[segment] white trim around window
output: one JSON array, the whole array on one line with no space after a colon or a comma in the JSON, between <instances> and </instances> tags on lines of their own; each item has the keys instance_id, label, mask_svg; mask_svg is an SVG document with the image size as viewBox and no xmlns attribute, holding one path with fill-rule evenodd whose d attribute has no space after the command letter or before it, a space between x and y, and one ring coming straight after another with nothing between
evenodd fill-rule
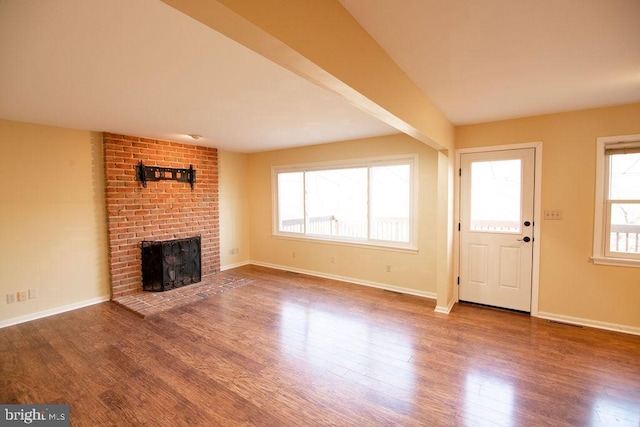
<instances>
[{"instance_id":1,"label":"white trim around window","mask_svg":"<svg viewBox=\"0 0 640 427\"><path fill-rule=\"evenodd\" d=\"M595 264L634 267L640 267L640 254L611 251L610 240L612 235L611 230L611 206L615 203L637 203L637 200L630 201L626 200L618 201L609 197L609 155L617 151L628 150L640 150L640 134L630 135L603 137L597 138L596 169L595 206L594 217L594 231L593 254L592 259ZM635 241L638 245L638 236L636 232Z\"/></svg>"},{"instance_id":2,"label":"white trim around window","mask_svg":"<svg viewBox=\"0 0 640 427\"><path fill-rule=\"evenodd\" d=\"M273 215L272 234L277 237L318 241L349 245L365 246L384 249L417 251L418 154L401 155L327 162L272 166L272 203ZM357 184L344 186L350 194L346 197L323 201L324 195L332 194L329 187L319 190L324 181L349 180ZM335 204L344 204L343 212L327 206ZM286 191L290 194L287 201L281 201L279 196ZM348 211L357 211L353 218L348 218ZM390 180L380 176L389 173ZM385 196L376 200L376 195Z\"/></svg>"}]
</instances>

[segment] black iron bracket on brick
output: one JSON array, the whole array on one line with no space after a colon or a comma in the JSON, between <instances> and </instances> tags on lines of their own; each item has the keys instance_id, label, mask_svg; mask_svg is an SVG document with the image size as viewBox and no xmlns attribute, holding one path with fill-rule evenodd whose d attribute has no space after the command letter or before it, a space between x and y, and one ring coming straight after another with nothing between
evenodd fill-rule
<instances>
[{"instance_id":1,"label":"black iron bracket on brick","mask_svg":"<svg viewBox=\"0 0 640 427\"><path fill-rule=\"evenodd\" d=\"M193 191L196 180L196 171L191 164L188 168L172 168L152 166L145 166L141 160L136 167L136 180L141 182L142 186L146 188L149 181L172 180L179 182L189 183Z\"/></svg>"}]
</instances>

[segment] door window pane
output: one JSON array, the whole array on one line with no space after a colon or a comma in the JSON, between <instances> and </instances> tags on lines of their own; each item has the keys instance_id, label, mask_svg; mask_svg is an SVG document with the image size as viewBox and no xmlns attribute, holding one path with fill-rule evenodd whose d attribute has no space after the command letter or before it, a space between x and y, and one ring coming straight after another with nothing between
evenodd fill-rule
<instances>
[{"instance_id":1,"label":"door window pane","mask_svg":"<svg viewBox=\"0 0 640 427\"><path fill-rule=\"evenodd\" d=\"M497 233L521 233L521 159L508 160L472 162L471 167L471 195L470 230Z\"/></svg>"}]
</instances>

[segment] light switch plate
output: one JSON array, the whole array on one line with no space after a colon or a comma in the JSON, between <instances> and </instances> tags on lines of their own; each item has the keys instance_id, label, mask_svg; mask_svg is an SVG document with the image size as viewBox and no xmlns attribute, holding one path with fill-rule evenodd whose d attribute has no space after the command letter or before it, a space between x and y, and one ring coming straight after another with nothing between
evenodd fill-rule
<instances>
[{"instance_id":1,"label":"light switch plate","mask_svg":"<svg viewBox=\"0 0 640 427\"><path fill-rule=\"evenodd\" d=\"M547 220L562 220L562 210L558 209L554 209L556 210L545 210L544 213L544 219Z\"/></svg>"}]
</instances>

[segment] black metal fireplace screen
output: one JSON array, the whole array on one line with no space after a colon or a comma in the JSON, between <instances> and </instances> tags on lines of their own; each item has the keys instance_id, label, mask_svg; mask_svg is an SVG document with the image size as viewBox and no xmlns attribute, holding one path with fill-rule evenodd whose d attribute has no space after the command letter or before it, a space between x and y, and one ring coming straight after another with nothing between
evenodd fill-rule
<instances>
[{"instance_id":1,"label":"black metal fireplace screen","mask_svg":"<svg viewBox=\"0 0 640 427\"><path fill-rule=\"evenodd\" d=\"M142 241L142 264L143 290L161 292L199 282L201 278L201 236L187 238L164 241Z\"/></svg>"}]
</instances>

